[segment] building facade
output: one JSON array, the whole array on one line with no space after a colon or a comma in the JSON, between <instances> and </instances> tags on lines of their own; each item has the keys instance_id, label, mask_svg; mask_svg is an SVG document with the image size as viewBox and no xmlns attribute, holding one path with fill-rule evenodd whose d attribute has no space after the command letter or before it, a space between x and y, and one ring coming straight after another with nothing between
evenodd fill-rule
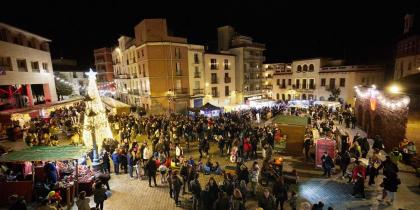
<instances>
[{"instance_id":1,"label":"building facade","mask_svg":"<svg viewBox=\"0 0 420 210\"><path fill-rule=\"evenodd\" d=\"M114 75L112 59L112 52L110 48L100 48L94 50L94 55L95 69L97 72L97 78L98 84L112 82L114 81Z\"/></svg>"},{"instance_id":2,"label":"building facade","mask_svg":"<svg viewBox=\"0 0 420 210\"><path fill-rule=\"evenodd\" d=\"M236 33L233 27L229 26L218 27L218 50L222 52L226 51L236 56L235 81L236 96L238 103L246 103L251 100L260 99L263 97L262 87L264 79L262 75L263 64L265 60L263 53L266 49L264 44L254 42L251 37L242 35Z\"/></svg>"},{"instance_id":3,"label":"building facade","mask_svg":"<svg viewBox=\"0 0 420 210\"><path fill-rule=\"evenodd\" d=\"M73 95L85 95L86 91L86 87L88 86L88 78L86 74L85 74L89 68L85 67L79 66L76 60L59 58L61 59L54 59L53 58L52 63L54 70L54 75L56 80L60 80L61 79L68 82L71 87L72 87L73 91Z\"/></svg>"},{"instance_id":4,"label":"building facade","mask_svg":"<svg viewBox=\"0 0 420 210\"><path fill-rule=\"evenodd\" d=\"M204 53L204 67L205 87L204 91L205 97L205 103L211 103L211 104L219 107L230 106L235 105L237 102L235 86L236 76L235 78L236 68L235 61L236 56L231 54L213 53Z\"/></svg>"},{"instance_id":5,"label":"building facade","mask_svg":"<svg viewBox=\"0 0 420 210\"><path fill-rule=\"evenodd\" d=\"M286 98L282 99L280 96L281 89L285 89L287 87L284 85L284 88L281 84L286 84L288 80L292 73L291 68L291 64L283 63L274 63L270 64L264 64L263 67L263 94L267 99L278 100L287 100Z\"/></svg>"},{"instance_id":6,"label":"building facade","mask_svg":"<svg viewBox=\"0 0 420 210\"><path fill-rule=\"evenodd\" d=\"M284 71L274 72L271 84L275 84L276 87L273 87L272 98L278 100L327 100L332 96L331 89L339 89L340 93L337 100L348 103L353 103L355 95L354 90L354 86L360 85L369 86L374 85L378 87L382 86L384 82L384 67L379 65L344 65L344 60L334 60L323 58L312 58L314 59L294 60L290 66L286 64L284 66ZM273 66L279 64L266 64L263 68L274 68Z\"/></svg>"},{"instance_id":7,"label":"building facade","mask_svg":"<svg viewBox=\"0 0 420 210\"><path fill-rule=\"evenodd\" d=\"M188 52L188 62L189 68L188 66L189 76L189 91L191 95L190 100L190 107L196 108L204 105L205 91L205 86L204 51L204 46L200 45L189 45Z\"/></svg>"},{"instance_id":8,"label":"building facade","mask_svg":"<svg viewBox=\"0 0 420 210\"><path fill-rule=\"evenodd\" d=\"M407 14L404 19L404 29L403 34L400 38L397 44L396 55L394 69L394 79L397 80L406 76L418 73L420 72L420 24L414 20L414 15Z\"/></svg>"},{"instance_id":9,"label":"building facade","mask_svg":"<svg viewBox=\"0 0 420 210\"><path fill-rule=\"evenodd\" d=\"M35 104L39 104L53 102L57 101L56 91L49 47L50 40L40 36L0 22L0 90L2 94L1 100L2 104L8 104L12 107L20 107L31 106Z\"/></svg>"},{"instance_id":10,"label":"building facade","mask_svg":"<svg viewBox=\"0 0 420 210\"><path fill-rule=\"evenodd\" d=\"M119 39L119 45L113 49L112 56L114 73L116 77L117 93L117 97L121 100L127 103L143 107L149 112L156 113L178 111L185 111L189 105L190 101L189 74L189 67L188 56L189 46L186 38L168 36L166 19L145 19L135 26L135 38L123 36Z\"/></svg>"}]
</instances>

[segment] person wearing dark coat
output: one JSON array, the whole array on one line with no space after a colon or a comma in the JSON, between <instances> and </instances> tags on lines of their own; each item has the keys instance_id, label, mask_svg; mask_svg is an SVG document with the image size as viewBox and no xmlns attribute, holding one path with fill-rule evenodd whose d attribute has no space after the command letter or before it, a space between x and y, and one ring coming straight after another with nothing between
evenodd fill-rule
<instances>
[{"instance_id":1,"label":"person wearing dark coat","mask_svg":"<svg viewBox=\"0 0 420 210\"><path fill-rule=\"evenodd\" d=\"M397 173L391 172L390 172L384 177L383 181L384 182L380 185L384 187L382 199L379 201L383 201L386 197L389 197L389 203L392 204L395 198L395 193L396 193L398 189L398 185L402 183L401 182L397 175Z\"/></svg>"},{"instance_id":2,"label":"person wearing dark coat","mask_svg":"<svg viewBox=\"0 0 420 210\"><path fill-rule=\"evenodd\" d=\"M120 158L119 155L117 151L115 151L112 155L112 162L113 160L115 174L118 175L119 173L119 168L120 160L119 162Z\"/></svg>"},{"instance_id":3,"label":"person wearing dark coat","mask_svg":"<svg viewBox=\"0 0 420 210\"><path fill-rule=\"evenodd\" d=\"M241 165L240 168L238 175L238 181L241 182L239 181L244 180L246 183L247 185L249 181L249 173L245 165Z\"/></svg>"},{"instance_id":4,"label":"person wearing dark coat","mask_svg":"<svg viewBox=\"0 0 420 210\"><path fill-rule=\"evenodd\" d=\"M378 135L376 135L374 139L374 142L372 148L379 151L384 149L383 144L382 138Z\"/></svg>"},{"instance_id":5,"label":"person wearing dark coat","mask_svg":"<svg viewBox=\"0 0 420 210\"><path fill-rule=\"evenodd\" d=\"M367 154L370 149L370 147L369 142L368 142L366 137L362 139L361 142L360 147L361 145L362 154L362 158L366 158Z\"/></svg>"},{"instance_id":6,"label":"person wearing dark coat","mask_svg":"<svg viewBox=\"0 0 420 210\"><path fill-rule=\"evenodd\" d=\"M156 176L157 168L156 163L153 158L150 158L145 167L145 169L149 179L149 187L153 187L151 185L151 180L153 177L154 185L157 186L156 181Z\"/></svg>"},{"instance_id":7,"label":"person wearing dark coat","mask_svg":"<svg viewBox=\"0 0 420 210\"><path fill-rule=\"evenodd\" d=\"M212 176L209 180L208 184L207 184L209 187L209 192L210 206L208 207L212 207L214 203L218 197L219 188L214 178Z\"/></svg>"},{"instance_id":8,"label":"person wearing dark coat","mask_svg":"<svg viewBox=\"0 0 420 210\"><path fill-rule=\"evenodd\" d=\"M257 205L265 210L276 210L276 202L274 196L271 195L268 189L265 189L263 195L259 200Z\"/></svg>"},{"instance_id":9,"label":"person wearing dark coat","mask_svg":"<svg viewBox=\"0 0 420 210\"><path fill-rule=\"evenodd\" d=\"M210 195L209 186L210 185L206 185L205 189L201 191L200 196L200 205L199 209L202 210L211 210L212 204Z\"/></svg>"},{"instance_id":10,"label":"person wearing dark coat","mask_svg":"<svg viewBox=\"0 0 420 210\"><path fill-rule=\"evenodd\" d=\"M275 183L274 183L272 192L276 199L276 206L279 206L280 203L280 209L283 210L284 208L284 202L288 200L288 195L286 187L283 180L283 176L282 178L281 176L277 178Z\"/></svg>"},{"instance_id":11,"label":"person wearing dark coat","mask_svg":"<svg viewBox=\"0 0 420 210\"><path fill-rule=\"evenodd\" d=\"M183 184L180 177L177 175L176 171L175 171L172 176L172 185L175 203L178 206L180 206L179 196L180 194L181 188ZM150 183L150 180L149 181Z\"/></svg>"},{"instance_id":12,"label":"person wearing dark coat","mask_svg":"<svg viewBox=\"0 0 420 210\"><path fill-rule=\"evenodd\" d=\"M327 153L328 152L324 152L324 154L321 158L322 164L323 170L324 168L324 172L323 176L328 175L329 178L331 175L331 171L334 166L334 163L332 159Z\"/></svg>"},{"instance_id":13,"label":"person wearing dark coat","mask_svg":"<svg viewBox=\"0 0 420 210\"><path fill-rule=\"evenodd\" d=\"M110 173L110 158L108 152L105 152L102 157L103 167L104 172L106 173Z\"/></svg>"},{"instance_id":14,"label":"person wearing dark coat","mask_svg":"<svg viewBox=\"0 0 420 210\"><path fill-rule=\"evenodd\" d=\"M213 206L213 210L229 210L229 200L225 192L221 191L219 191L217 200L214 202Z\"/></svg>"},{"instance_id":15,"label":"person wearing dark coat","mask_svg":"<svg viewBox=\"0 0 420 210\"><path fill-rule=\"evenodd\" d=\"M365 198L365 188L364 184L365 180L362 174L358 173L357 176L358 176L356 182L354 183L352 196L360 195L363 198Z\"/></svg>"},{"instance_id":16,"label":"person wearing dark coat","mask_svg":"<svg viewBox=\"0 0 420 210\"><path fill-rule=\"evenodd\" d=\"M103 184L107 187L107 190L110 190L109 183L108 183L111 177L110 178L110 174L106 173L98 172L96 174L95 172L94 178L95 176L95 181L98 182L98 181Z\"/></svg>"},{"instance_id":17,"label":"person wearing dark coat","mask_svg":"<svg viewBox=\"0 0 420 210\"><path fill-rule=\"evenodd\" d=\"M341 155L340 167L342 171L342 175L343 179L345 177L348 166L350 164L351 160L350 154L349 151L343 151Z\"/></svg>"}]
</instances>

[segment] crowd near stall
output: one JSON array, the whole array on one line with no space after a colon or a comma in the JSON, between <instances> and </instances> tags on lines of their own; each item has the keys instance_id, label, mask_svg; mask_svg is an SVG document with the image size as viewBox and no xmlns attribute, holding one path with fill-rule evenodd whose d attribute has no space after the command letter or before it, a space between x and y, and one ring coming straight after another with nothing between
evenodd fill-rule
<instances>
[{"instance_id":1,"label":"crowd near stall","mask_svg":"<svg viewBox=\"0 0 420 210\"><path fill-rule=\"evenodd\" d=\"M168 195L172 197L177 206L181 205L180 193L190 192L192 196L188 202L193 209L244 209L249 198L258 200L258 206L266 210L282 209L286 200L296 210L298 193L290 187L296 185L299 179L296 170L284 170L284 159L275 153L303 156L305 161L323 169L325 177L329 177L341 168L342 178L353 184L353 196L365 197L365 178L369 185L375 183L380 169L386 175L381 185L384 189L383 198L389 197L389 202L395 200L393 196L399 183L397 162L400 157L408 162L415 148L406 140L393 153L385 154L381 136L377 136L370 140L359 135L351 137L345 129L354 129L357 121L354 111L350 105L342 105L336 102L322 102L294 101L287 103L280 102L257 108L243 107L227 112L208 103L198 110L190 110L188 114L171 114L142 116L108 98L103 99L107 111L107 116L114 138L101 139L99 155L100 168L94 170L90 166L94 158L92 148L83 147L82 125L84 121L86 106L84 102L78 101L67 106L57 107L49 111L48 117L34 117L21 123L13 123L19 130L19 134L7 135L10 140L23 140L29 148L1 156L1 204L7 203L7 197L15 205L22 205L22 201L37 201L41 205L52 205L58 208L65 206L70 207L78 196L76 204L80 209L89 205L88 197L92 195L98 209L103 209L105 201L111 194L108 182L111 175L127 174L130 178L148 181L150 187L161 185L168 186ZM229 163L222 163L210 154L211 148L217 148L218 156L228 159ZM198 159L184 154L197 149L199 155ZM200 183L199 176L211 175L207 183ZM212 176L221 176L223 181L218 184ZM160 183L155 179L160 177ZM62 146L65 142L70 145Z\"/></svg>"}]
</instances>

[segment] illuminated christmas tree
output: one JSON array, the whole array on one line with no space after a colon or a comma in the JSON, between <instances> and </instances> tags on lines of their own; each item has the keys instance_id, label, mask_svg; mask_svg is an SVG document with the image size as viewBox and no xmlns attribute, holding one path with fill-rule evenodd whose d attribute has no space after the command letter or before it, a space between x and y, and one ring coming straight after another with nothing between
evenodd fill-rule
<instances>
[{"instance_id":1,"label":"illuminated christmas tree","mask_svg":"<svg viewBox=\"0 0 420 210\"><path fill-rule=\"evenodd\" d=\"M85 145L89 147L93 147L94 151L94 159L97 159L97 152L101 149L102 143L105 138L113 138L112 131L111 131L105 109L101 100L97 86L96 79L96 72L93 72L92 69L87 73L89 81L87 89L87 95L85 99L86 105L86 112L84 117L83 134L83 140Z\"/></svg>"}]
</instances>

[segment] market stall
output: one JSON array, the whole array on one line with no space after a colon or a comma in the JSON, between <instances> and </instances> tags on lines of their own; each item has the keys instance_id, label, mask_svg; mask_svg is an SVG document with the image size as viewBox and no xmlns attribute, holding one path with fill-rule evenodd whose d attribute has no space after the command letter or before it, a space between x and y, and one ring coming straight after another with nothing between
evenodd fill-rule
<instances>
[{"instance_id":1,"label":"market stall","mask_svg":"<svg viewBox=\"0 0 420 210\"><path fill-rule=\"evenodd\" d=\"M316 144L315 151L315 156L316 160L315 162L317 167L322 167L322 163L321 158L323 156L324 152L328 152L327 153L330 157L334 159L336 155L336 142L332 139L325 137L315 141L315 146Z\"/></svg>"},{"instance_id":2,"label":"market stall","mask_svg":"<svg viewBox=\"0 0 420 210\"><path fill-rule=\"evenodd\" d=\"M130 105L124 103L109 97L103 96L101 99L105 106L106 110L110 111L113 114L118 116L125 115L129 115L131 111L130 108L131 108Z\"/></svg>"},{"instance_id":3,"label":"market stall","mask_svg":"<svg viewBox=\"0 0 420 210\"><path fill-rule=\"evenodd\" d=\"M206 103L206 104L199 108L200 112L200 114L204 115L208 117L215 117L219 116L222 112L222 108L215 106L209 103Z\"/></svg>"},{"instance_id":4,"label":"market stall","mask_svg":"<svg viewBox=\"0 0 420 210\"><path fill-rule=\"evenodd\" d=\"M274 123L281 133L276 135L279 140L278 145L274 148L279 147L279 151L281 149L294 154L302 154L303 142L305 132L308 121L308 117L303 117L288 115L279 115L274 118L272 122ZM281 135L281 139L280 140L279 135ZM287 149L286 146L286 141L287 143Z\"/></svg>"},{"instance_id":5,"label":"market stall","mask_svg":"<svg viewBox=\"0 0 420 210\"><path fill-rule=\"evenodd\" d=\"M12 195L15 194L22 196L28 201L33 200L33 195L36 194L37 186L44 186L37 184L45 182L46 177L45 166L48 164L53 164L56 169L57 175L57 181L52 190L59 191L63 198L64 203L71 207L75 195L78 190L78 184L85 183L93 184L93 173L86 167L78 164L78 159L88 152L88 149L84 147L68 146L47 147L43 146L39 146L37 147L32 147L22 150L8 153L0 157L0 164L5 168L15 168L17 171L16 166L23 165L22 171L24 175L22 178L9 179L9 173L6 179L1 179L0 184L0 204L4 204L7 203L7 198Z\"/></svg>"}]
</instances>

